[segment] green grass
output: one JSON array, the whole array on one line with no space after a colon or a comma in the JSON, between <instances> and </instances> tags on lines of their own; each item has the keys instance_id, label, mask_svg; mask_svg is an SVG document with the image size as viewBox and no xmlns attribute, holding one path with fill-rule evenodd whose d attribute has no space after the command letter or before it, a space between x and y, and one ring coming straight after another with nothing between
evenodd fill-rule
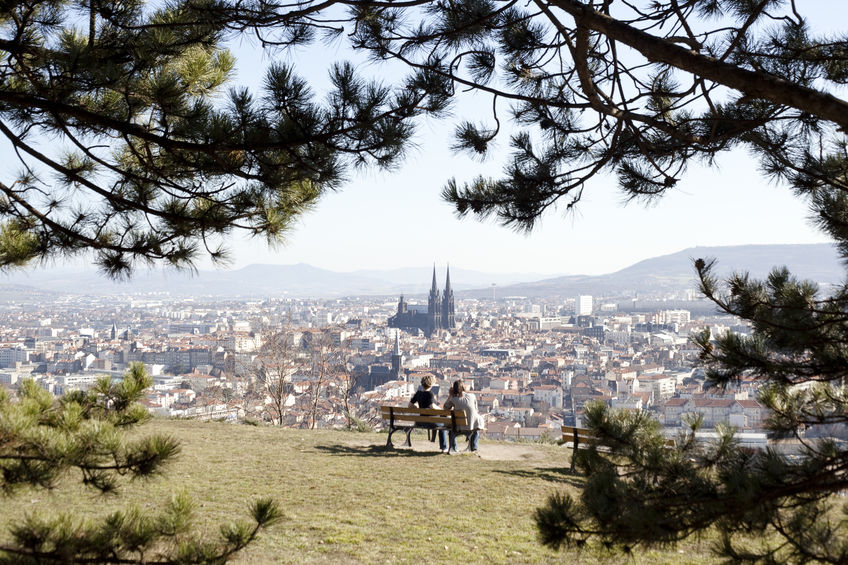
<instances>
[{"instance_id":1,"label":"green grass","mask_svg":"<svg viewBox=\"0 0 848 565\"><path fill-rule=\"evenodd\" d=\"M0 537L12 521L33 510L49 512L72 509L79 517L90 516L132 503L154 511L175 492L186 490L197 503L197 520L202 530L214 535L220 525L243 515L250 500L264 495L276 499L283 510L284 520L262 534L261 538L238 556L241 563L440 563L445 561L500 563L711 563L708 544L692 542L667 551L637 550L633 557L593 552L551 551L537 542L531 514L551 493L562 489L576 493L581 479L568 473L571 450L553 445L481 442L482 457L442 455L423 433L413 433L414 449L385 450L386 435L317 430L294 430L186 421L157 420L143 427L143 433L171 434L181 440L184 451L161 478L127 483L118 497L104 497L83 489L70 479L53 492L26 490L0 502Z\"/></svg>"}]
</instances>

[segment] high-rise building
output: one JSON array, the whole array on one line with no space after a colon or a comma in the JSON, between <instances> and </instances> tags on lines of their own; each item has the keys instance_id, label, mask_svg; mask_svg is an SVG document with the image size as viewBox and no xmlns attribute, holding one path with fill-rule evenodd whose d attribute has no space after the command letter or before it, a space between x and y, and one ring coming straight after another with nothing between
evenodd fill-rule
<instances>
[{"instance_id":1,"label":"high-rise building","mask_svg":"<svg viewBox=\"0 0 848 565\"><path fill-rule=\"evenodd\" d=\"M590 295L579 295L575 300L575 308L574 312L575 316L588 316L592 314L593 308L593 297Z\"/></svg>"},{"instance_id":2,"label":"high-rise building","mask_svg":"<svg viewBox=\"0 0 848 565\"><path fill-rule=\"evenodd\" d=\"M689 322L691 318L691 313L687 310L664 310L662 313L663 323L668 324L676 323L681 325Z\"/></svg>"}]
</instances>

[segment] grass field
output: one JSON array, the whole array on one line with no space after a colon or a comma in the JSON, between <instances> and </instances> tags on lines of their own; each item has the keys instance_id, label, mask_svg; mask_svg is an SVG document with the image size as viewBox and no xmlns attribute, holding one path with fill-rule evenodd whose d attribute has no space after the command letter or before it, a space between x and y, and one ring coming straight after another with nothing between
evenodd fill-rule
<instances>
[{"instance_id":1,"label":"grass field","mask_svg":"<svg viewBox=\"0 0 848 565\"><path fill-rule=\"evenodd\" d=\"M262 534L261 538L238 556L237 563L538 563L710 563L709 544L693 542L667 551L637 550L633 556L585 551L580 553L567 550L556 553L541 546L536 539L531 514L555 490L578 490L581 479L568 473L571 450L554 445L481 442L481 457L465 454L450 456L440 454L422 431L413 434L414 449L384 450L386 435L320 430L293 430L199 422L157 420L142 428L144 433L172 434L182 442L183 452L162 477L149 481L128 482L118 498L100 496L69 481L53 492L24 491L1 501L0 532L5 532L10 522L33 510L46 511L71 510L82 518L132 503L155 511L176 491L185 490L196 500L199 526L214 535L219 525L243 514L249 501L259 496L272 496L283 508L284 520Z\"/></svg>"}]
</instances>

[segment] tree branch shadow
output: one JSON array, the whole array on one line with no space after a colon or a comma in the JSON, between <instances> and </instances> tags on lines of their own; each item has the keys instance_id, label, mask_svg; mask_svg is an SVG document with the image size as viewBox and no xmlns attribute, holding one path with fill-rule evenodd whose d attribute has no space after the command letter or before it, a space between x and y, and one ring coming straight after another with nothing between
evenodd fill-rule
<instances>
[{"instance_id":1,"label":"tree branch shadow","mask_svg":"<svg viewBox=\"0 0 848 565\"><path fill-rule=\"evenodd\" d=\"M559 468L546 467L544 468L504 470L494 470L491 472L503 474L526 479L541 479L549 482L560 483L564 483L581 489L585 483L585 478L576 476L572 472L569 468L565 467Z\"/></svg>"},{"instance_id":2,"label":"tree branch shadow","mask_svg":"<svg viewBox=\"0 0 848 565\"><path fill-rule=\"evenodd\" d=\"M444 457L445 455L437 451L417 451L408 447L389 447L382 445L353 446L349 445L336 444L334 445L323 445L315 446L316 450L332 455L348 456L369 457Z\"/></svg>"}]
</instances>

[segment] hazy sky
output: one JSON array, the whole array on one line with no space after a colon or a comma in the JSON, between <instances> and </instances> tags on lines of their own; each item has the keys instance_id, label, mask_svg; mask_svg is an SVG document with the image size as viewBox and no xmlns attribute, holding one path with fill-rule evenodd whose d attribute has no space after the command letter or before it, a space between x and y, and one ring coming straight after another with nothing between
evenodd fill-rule
<instances>
[{"instance_id":1,"label":"hazy sky","mask_svg":"<svg viewBox=\"0 0 848 565\"><path fill-rule=\"evenodd\" d=\"M529 272L559 274L600 274L614 271L646 258L671 253L690 247L763 243L817 243L829 240L807 222L807 206L784 187L772 185L757 173L757 162L742 150L720 156L717 168L692 168L675 189L649 206L637 202L626 205L613 177L595 178L587 187L576 212L549 211L532 233L518 233L493 222L482 223L473 218L457 219L451 206L440 199L440 191L451 176L463 183L478 174L498 176L505 160L493 158L481 164L451 151L453 124L475 108L490 108L490 99L481 98L458 107L454 120L425 123L419 130L416 147L396 172L367 171L353 178L340 192L325 196L314 211L304 216L283 247L269 251L262 240L246 241L234 245L234 268L257 262L287 264L304 262L332 270L382 269L448 263L464 268L493 272ZM284 57L315 85L325 82L328 63L352 57L343 47L257 57L249 45L235 45L240 83L258 83L270 57ZM360 69L378 76L391 76L391 71L357 62ZM504 153L507 135L498 140Z\"/></svg>"},{"instance_id":2,"label":"hazy sky","mask_svg":"<svg viewBox=\"0 0 848 565\"><path fill-rule=\"evenodd\" d=\"M455 176L460 183L480 174L497 176L505 163L497 158L478 164L464 155L454 155L450 149L453 121L422 123L414 149L396 172L365 171L355 176L340 192L326 195L312 212L304 216L288 237L287 244L270 250L262 239L248 240L237 238L233 243L233 269L253 263L292 264L302 262L333 270L385 269L436 264L492 272L527 272L551 274L600 274L614 271L649 257L676 252L689 247L765 243L814 243L828 240L807 222L807 206L784 187L771 185L757 173L757 163L742 151L723 155L715 169L691 169L677 188L647 207L637 202L624 206L614 178L596 178L590 183L576 212L567 216L556 210L550 211L532 234L518 233L490 222L482 223L473 218L457 219L451 206L441 200L440 193L447 179ZM234 44L239 66L235 84L258 85L269 60L282 55L319 88L330 62L351 57L342 47L280 55L261 55L248 44ZM475 101L458 109L456 119L462 118ZM386 76L385 68L365 68L374 75ZM817 8L837 5L846 12L842 2L822 2ZM488 99L477 106L489 107Z\"/></svg>"},{"instance_id":3,"label":"hazy sky","mask_svg":"<svg viewBox=\"0 0 848 565\"><path fill-rule=\"evenodd\" d=\"M525 271L543 273L600 274L615 271L645 258L675 252L688 247L764 243L814 243L828 240L808 224L806 205L785 188L768 184L757 172L755 163L743 152L726 155L719 170L692 169L678 188L649 206L638 203L623 204L613 178L595 179L588 187L576 213L550 212L531 234L518 233L490 222L482 223L471 218L457 219L451 207L438 197L446 178L471 179L466 159L450 155L448 138L432 132L422 146L397 173L367 174L353 181L342 191L325 197L315 211L304 217L285 246L269 252L262 240L236 245L235 266L259 262L284 264L302 262L329 269L346 271L367 268L389 268L448 263L465 268L493 272ZM500 163L490 163L490 167L500 171Z\"/></svg>"}]
</instances>

